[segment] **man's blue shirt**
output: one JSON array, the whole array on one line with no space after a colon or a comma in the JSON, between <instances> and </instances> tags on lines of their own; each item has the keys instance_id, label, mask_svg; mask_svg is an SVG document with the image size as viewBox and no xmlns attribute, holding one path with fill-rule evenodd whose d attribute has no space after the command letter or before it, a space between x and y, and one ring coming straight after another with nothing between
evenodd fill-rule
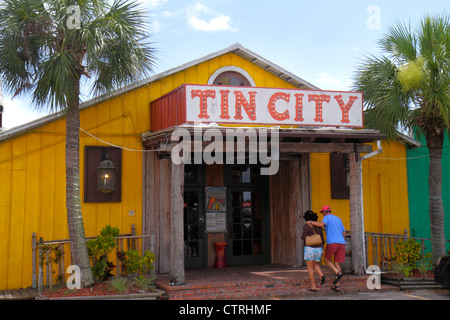
<instances>
[{"instance_id":1,"label":"man's blue shirt","mask_svg":"<svg viewBox=\"0 0 450 320\"><path fill-rule=\"evenodd\" d=\"M322 220L323 223L325 223L326 241L327 244L337 243L340 244L345 244L345 240L343 234L345 230L345 229L342 222L340 218L331 214L329 214L324 216Z\"/></svg>"}]
</instances>

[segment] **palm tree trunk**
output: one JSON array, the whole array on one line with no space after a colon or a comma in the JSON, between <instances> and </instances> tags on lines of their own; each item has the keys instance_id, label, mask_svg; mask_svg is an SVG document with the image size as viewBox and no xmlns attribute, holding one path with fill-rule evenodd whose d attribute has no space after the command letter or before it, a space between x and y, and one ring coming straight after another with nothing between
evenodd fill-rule
<instances>
[{"instance_id":1,"label":"palm tree trunk","mask_svg":"<svg viewBox=\"0 0 450 320\"><path fill-rule=\"evenodd\" d=\"M79 129L80 125L79 110L78 93L73 102L69 104L66 116L66 144L65 148L66 174L66 202L68 225L71 248L71 254L73 263L79 267L81 272L81 283L82 287L90 287L95 283L90 265L85 236L83 220L81 209L80 186L79 153ZM79 88L79 80L78 82L78 90Z\"/></svg>"},{"instance_id":2,"label":"palm tree trunk","mask_svg":"<svg viewBox=\"0 0 450 320\"><path fill-rule=\"evenodd\" d=\"M429 186L429 210L430 220L431 236L432 258L433 264L437 264L438 258L445 255L445 245L444 212L442 198L442 166L441 164L442 148L429 146L430 161L429 170L429 176L428 180Z\"/></svg>"}]
</instances>

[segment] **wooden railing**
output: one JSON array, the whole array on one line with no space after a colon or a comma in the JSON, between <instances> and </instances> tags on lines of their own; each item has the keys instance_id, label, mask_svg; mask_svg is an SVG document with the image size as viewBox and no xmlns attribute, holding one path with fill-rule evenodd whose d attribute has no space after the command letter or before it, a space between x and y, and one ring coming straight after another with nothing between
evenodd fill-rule
<instances>
[{"instance_id":1,"label":"wooden railing","mask_svg":"<svg viewBox=\"0 0 450 320\"><path fill-rule=\"evenodd\" d=\"M66 266L72 265L72 261L70 253L70 239L44 241L41 236L38 241L36 234L33 231L32 238L32 287L37 289L41 292L44 286L53 287L55 281L60 282L65 279L66 271ZM125 234L121 234L116 238L117 244L117 249L113 250L108 256L110 262L115 260L116 264L115 275L120 274L121 264L119 259L116 254L117 251L126 251L132 249L138 250L141 255L146 250L154 251L154 247L155 239L154 235L136 235L135 228L133 224L131 228L131 233ZM86 241L95 239L97 237L87 237ZM155 276L155 270L151 269L151 276Z\"/></svg>"},{"instance_id":2,"label":"wooden railing","mask_svg":"<svg viewBox=\"0 0 450 320\"><path fill-rule=\"evenodd\" d=\"M403 234L393 234L383 233L365 232L365 242L366 262L366 266L373 265L377 265L381 270L386 271L393 270L395 266L395 247L399 241L407 241L408 239L412 239L421 244L421 253L423 257L427 249L431 248L431 238L409 237L406 228Z\"/></svg>"}]
</instances>

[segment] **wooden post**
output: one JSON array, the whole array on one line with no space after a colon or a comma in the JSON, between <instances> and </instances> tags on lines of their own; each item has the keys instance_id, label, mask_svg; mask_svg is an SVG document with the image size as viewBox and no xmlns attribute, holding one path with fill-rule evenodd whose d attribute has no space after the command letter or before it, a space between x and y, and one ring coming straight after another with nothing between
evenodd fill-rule
<instances>
[{"instance_id":1,"label":"wooden post","mask_svg":"<svg viewBox=\"0 0 450 320\"><path fill-rule=\"evenodd\" d=\"M37 284L36 267L36 246L37 248L36 242L37 244L36 235L34 231L32 234L32 288L37 288Z\"/></svg>"},{"instance_id":2,"label":"wooden post","mask_svg":"<svg viewBox=\"0 0 450 320\"><path fill-rule=\"evenodd\" d=\"M361 161L357 152L349 153L350 171L350 212L351 234L352 260L353 269L356 275L360 275L365 274L365 262L364 230L363 207L362 180L362 170Z\"/></svg>"},{"instance_id":3,"label":"wooden post","mask_svg":"<svg viewBox=\"0 0 450 320\"><path fill-rule=\"evenodd\" d=\"M137 240L133 238L132 241L132 249L140 251L139 250L139 249L137 245L136 246ZM131 234L132 236L136 236L136 233L135 226L136 225L132 224L131 229Z\"/></svg>"},{"instance_id":4,"label":"wooden post","mask_svg":"<svg viewBox=\"0 0 450 320\"><path fill-rule=\"evenodd\" d=\"M60 259L61 267L61 271L60 275L62 275L62 282L64 285L65 281L65 273L66 275L65 263L64 258L65 260L65 245L63 244L60 245L61 253L61 261Z\"/></svg>"},{"instance_id":5,"label":"wooden post","mask_svg":"<svg viewBox=\"0 0 450 320\"><path fill-rule=\"evenodd\" d=\"M170 255L170 280L173 285L185 285L184 255L184 241L183 220L184 200L183 202L184 180L184 163L178 164L174 164L172 161L171 166L171 212L170 216L171 228Z\"/></svg>"},{"instance_id":6,"label":"wooden post","mask_svg":"<svg viewBox=\"0 0 450 320\"><path fill-rule=\"evenodd\" d=\"M51 291L53 288L53 283L52 270L53 272L52 265L52 249L48 249L46 253L47 263L47 284Z\"/></svg>"},{"instance_id":7,"label":"wooden post","mask_svg":"<svg viewBox=\"0 0 450 320\"><path fill-rule=\"evenodd\" d=\"M150 239L149 244L149 248L150 252L154 253L154 249L155 237L156 236L152 235L148 238ZM157 277L156 276L156 267L152 269L151 270L150 276L153 278Z\"/></svg>"},{"instance_id":8,"label":"wooden post","mask_svg":"<svg viewBox=\"0 0 450 320\"><path fill-rule=\"evenodd\" d=\"M43 292L43 261L42 257L43 253L43 239L44 238L40 237L39 244L39 249L38 253L39 257L39 264L38 283L38 292Z\"/></svg>"},{"instance_id":9,"label":"wooden post","mask_svg":"<svg viewBox=\"0 0 450 320\"><path fill-rule=\"evenodd\" d=\"M301 204L301 213L302 217L299 222L298 239L300 248L298 257L299 261L299 266L303 266L304 256L303 247L304 249L303 242L301 236L305 222L303 215L306 211L311 209L311 184L310 161L310 153L302 153L301 157L300 168Z\"/></svg>"}]
</instances>

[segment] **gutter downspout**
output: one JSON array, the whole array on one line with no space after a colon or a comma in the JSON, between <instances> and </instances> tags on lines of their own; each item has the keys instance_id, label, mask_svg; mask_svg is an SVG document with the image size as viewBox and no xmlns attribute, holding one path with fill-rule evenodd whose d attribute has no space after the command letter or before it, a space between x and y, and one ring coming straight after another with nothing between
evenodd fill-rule
<instances>
[{"instance_id":1,"label":"gutter downspout","mask_svg":"<svg viewBox=\"0 0 450 320\"><path fill-rule=\"evenodd\" d=\"M364 160L379 154L383 152L383 150L381 144L381 140L377 140L377 147L378 149L361 157L361 158L359 159Z\"/></svg>"},{"instance_id":2,"label":"gutter downspout","mask_svg":"<svg viewBox=\"0 0 450 320\"><path fill-rule=\"evenodd\" d=\"M363 251L364 261L363 263L365 271L366 269L366 274L371 270L367 269L368 267L366 264L366 260L365 258L367 253L365 252L365 248L366 244L364 243L365 241L364 220L364 214L363 209L362 207L361 221L362 227L363 225L362 231L363 235L362 240L363 238ZM377 147L378 149L361 157L360 158L361 161L382 153L383 151L381 144L381 140L377 140ZM362 172L361 173L360 180L361 190L361 197L363 197L362 178ZM362 170L362 166L361 169Z\"/></svg>"}]
</instances>

